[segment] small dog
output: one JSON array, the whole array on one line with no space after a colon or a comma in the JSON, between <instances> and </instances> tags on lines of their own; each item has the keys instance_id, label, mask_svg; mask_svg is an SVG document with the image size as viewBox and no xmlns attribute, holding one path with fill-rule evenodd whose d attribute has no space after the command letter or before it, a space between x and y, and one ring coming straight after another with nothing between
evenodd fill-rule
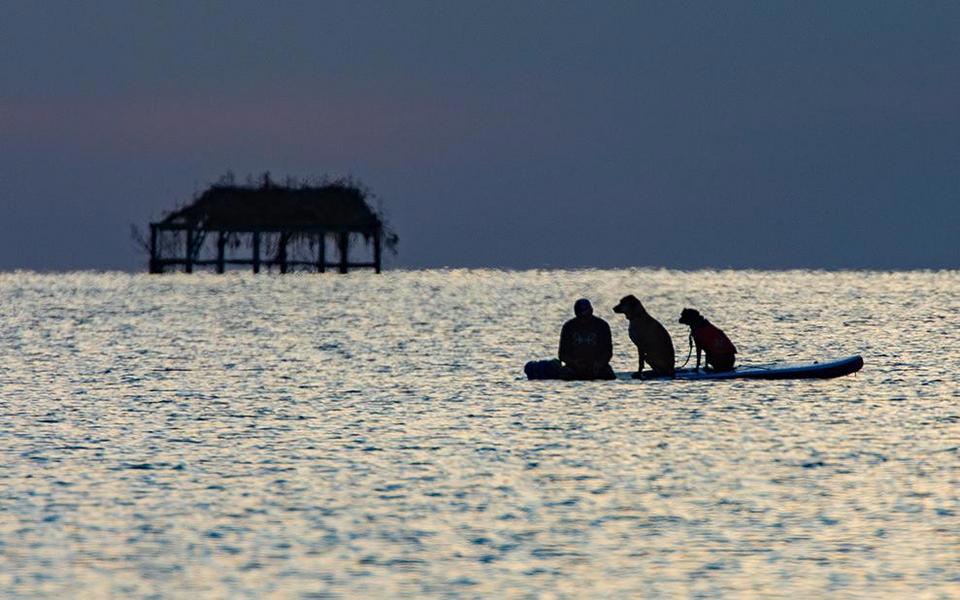
<instances>
[{"instance_id":1,"label":"small dog","mask_svg":"<svg viewBox=\"0 0 960 600\"><path fill-rule=\"evenodd\" d=\"M696 369L699 370L701 362L701 353L705 351L706 357L705 363L710 366L716 371L728 371L733 370L735 360L736 348L723 331L713 325L696 310L688 308L684 308L681 313L679 323L688 325L697 351L697 360Z\"/></svg>"},{"instance_id":2,"label":"small dog","mask_svg":"<svg viewBox=\"0 0 960 600\"><path fill-rule=\"evenodd\" d=\"M675 360L674 347L670 336L666 329L655 319L647 313L639 299L632 295L627 295L621 299L618 305L613 308L614 312L622 314L629 320L629 336L632 342L636 345L638 353L638 370L633 374L633 378L642 379L644 361L649 364L657 376L673 376L675 369Z\"/></svg>"}]
</instances>

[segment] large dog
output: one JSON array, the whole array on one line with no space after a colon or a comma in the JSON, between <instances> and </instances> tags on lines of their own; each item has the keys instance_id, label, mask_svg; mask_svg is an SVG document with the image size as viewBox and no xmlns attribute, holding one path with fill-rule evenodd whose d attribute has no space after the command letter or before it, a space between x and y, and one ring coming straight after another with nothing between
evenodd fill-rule
<instances>
[{"instance_id":1,"label":"large dog","mask_svg":"<svg viewBox=\"0 0 960 600\"><path fill-rule=\"evenodd\" d=\"M623 314L629 321L629 336L632 342L636 345L638 353L638 370L633 374L633 378L642 378L643 366L645 361L649 364L657 376L673 376L675 369L675 360L674 347L670 336L666 329L655 319L647 313L639 299L632 295L627 295L621 299L619 303L613 310L617 313Z\"/></svg>"},{"instance_id":2,"label":"large dog","mask_svg":"<svg viewBox=\"0 0 960 600\"><path fill-rule=\"evenodd\" d=\"M705 363L710 366L716 371L728 371L733 370L735 361L736 348L723 331L712 324L695 309L683 308L679 323L688 325L691 330L691 334L697 350L697 362L696 367L698 371L701 363L701 353L705 351L706 357Z\"/></svg>"}]
</instances>

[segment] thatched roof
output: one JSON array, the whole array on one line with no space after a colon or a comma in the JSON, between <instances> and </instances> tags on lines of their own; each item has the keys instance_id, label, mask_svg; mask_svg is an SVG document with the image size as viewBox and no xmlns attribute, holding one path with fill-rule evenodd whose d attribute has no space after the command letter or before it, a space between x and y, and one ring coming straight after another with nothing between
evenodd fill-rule
<instances>
[{"instance_id":1,"label":"thatched roof","mask_svg":"<svg viewBox=\"0 0 960 600\"><path fill-rule=\"evenodd\" d=\"M333 231L348 231L371 233L383 226L382 217L367 204L365 191L349 183L337 182L316 186L279 186L266 179L260 186L213 185L189 205L166 216L161 223L176 225L198 225L210 230L276 230L293 231L318 228Z\"/></svg>"}]
</instances>

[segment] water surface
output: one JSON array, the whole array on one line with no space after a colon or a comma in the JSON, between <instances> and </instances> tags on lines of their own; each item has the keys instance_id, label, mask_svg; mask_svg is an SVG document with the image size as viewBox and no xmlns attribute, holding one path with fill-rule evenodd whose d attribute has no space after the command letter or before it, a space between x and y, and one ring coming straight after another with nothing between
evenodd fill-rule
<instances>
[{"instance_id":1,"label":"water surface","mask_svg":"<svg viewBox=\"0 0 960 600\"><path fill-rule=\"evenodd\" d=\"M623 271L440 271L278 276L226 275L0 274L0 341L6 366L0 373L0 597L423 598L851 597L957 598L960 579L960 273L689 272ZM862 353L867 365L858 375L830 381L633 382L576 383L524 381L522 363L555 354L558 331L577 297L587 295L614 329L616 370L633 370L636 361L623 320L609 310L626 293L635 293L672 333L679 358L686 358L686 331L676 321L683 306L696 307L731 336L744 363L805 362Z\"/></svg>"}]
</instances>

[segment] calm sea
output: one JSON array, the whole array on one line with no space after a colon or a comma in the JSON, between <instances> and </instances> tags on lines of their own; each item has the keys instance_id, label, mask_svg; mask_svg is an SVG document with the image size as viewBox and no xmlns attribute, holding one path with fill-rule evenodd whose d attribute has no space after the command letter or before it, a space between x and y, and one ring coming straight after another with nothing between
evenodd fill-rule
<instances>
[{"instance_id":1,"label":"calm sea","mask_svg":"<svg viewBox=\"0 0 960 600\"><path fill-rule=\"evenodd\" d=\"M654 270L512 272L453 270L383 274L254 276L250 275L0 274L0 412L0 598L748 598L957 598L960 587L960 272L682 272ZM555 354L559 329L577 297L588 296L614 329L616 370L633 370L636 358L623 321L609 309L626 293L636 294L673 335L679 358L686 358L686 331L676 321L683 306L696 307L731 336L744 364L795 363L863 354L866 367L855 376L826 381L530 383L522 378L523 362Z\"/></svg>"}]
</instances>

